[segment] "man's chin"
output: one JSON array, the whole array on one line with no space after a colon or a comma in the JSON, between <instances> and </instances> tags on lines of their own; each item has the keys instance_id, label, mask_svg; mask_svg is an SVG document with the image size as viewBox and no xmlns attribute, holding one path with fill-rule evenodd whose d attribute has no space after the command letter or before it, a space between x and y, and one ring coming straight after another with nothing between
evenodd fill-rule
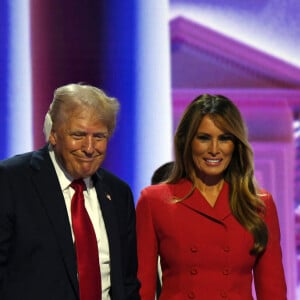
<instances>
[{"instance_id":1,"label":"man's chin","mask_svg":"<svg viewBox=\"0 0 300 300\"><path fill-rule=\"evenodd\" d=\"M80 176L84 178L92 176L100 167L100 163L99 165L91 167L82 167L79 171L78 173L82 175Z\"/></svg>"}]
</instances>

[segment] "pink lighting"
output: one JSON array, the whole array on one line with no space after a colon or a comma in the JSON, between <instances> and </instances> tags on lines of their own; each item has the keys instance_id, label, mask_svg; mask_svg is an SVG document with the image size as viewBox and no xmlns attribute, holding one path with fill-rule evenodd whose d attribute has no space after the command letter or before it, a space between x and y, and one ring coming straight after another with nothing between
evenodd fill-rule
<instances>
[{"instance_id":1,"label":"pink lighting","mask_svg":"<svg viewBox=\"0 0 300 300\"><path fill-rule=\"evenodd\" d=\"M255 174L261 185L272 193L276 203L281 227L281 241L283 253L283 260L288 288L288 299L296 299L296 284L297 274L295 209L295 174L294 170L295 162L295 140L293 132L294 113L300 110L300 70L282 61L247 46L186 19L180 17L171 21L172 65L172 87L174 130L186 105L198 95L203 93L222 94L232 99L239 107L245 119L249 129L249 138L255 154Z\"/></svg>"}]
</instances>

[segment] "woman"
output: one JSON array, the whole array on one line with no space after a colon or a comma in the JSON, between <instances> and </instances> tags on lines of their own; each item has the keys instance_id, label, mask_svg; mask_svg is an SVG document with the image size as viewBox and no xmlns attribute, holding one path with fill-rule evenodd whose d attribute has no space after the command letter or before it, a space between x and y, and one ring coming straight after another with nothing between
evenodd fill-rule
<instances>
[{"instance_id":1,"label":"woman","mask_svg":"<svg viewBox=\"0 0 300 300\"><path fill-rule=\"evenodd\" d=\"M258 300L286 300L286 286L282 262L278 217L272 196L267 191L259 190L254 181L253 153L247 138L247 130L237 107L226 97L205 94L196 98L186 109L176 131L174 143L175 163L171 174L164 183L147 187L142 192L136 207L139 268L138 275L141 282L141 300L153 300L155 296L157 257L160 256L162 272L162 287L160 300L207 299L253 300L252 277L254 278L255 293Z\"/></svg>"}]
</instances>

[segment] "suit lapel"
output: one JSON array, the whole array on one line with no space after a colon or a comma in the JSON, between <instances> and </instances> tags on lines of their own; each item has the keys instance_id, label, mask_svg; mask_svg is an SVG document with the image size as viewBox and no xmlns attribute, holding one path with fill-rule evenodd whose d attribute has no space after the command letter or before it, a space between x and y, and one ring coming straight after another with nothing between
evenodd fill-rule
<instances>
[{"instance_id":1,"label":"suit lapel","mask_svg":"<svg viewBox=\"0 0 300 300\"><path fill-rule=\"evenodd\" d=\"M95 182L95 186L97 194L99 200L106 229L110 246L115 245L119 243L119 239L117 238L119 229L118 231L117 221L114 208L114 200L111 193L109 189L100 179Z\"/></svg>"},{"instance_id":2,"label":"suit lapel","mask_svg":"<svg viewBox=\"0 0 300 300\"><path fill-rule=\"evenodd\" d=\"M67 212L63 195L58 181L57 176L46 147L41 150L34 153L32 158L31 165L34 170L32 177L33 184L46 211L61 251L62 257L71 281L78 294L77 272L75 252L73 244L71 230Z\"/></svg>"},{"instance_id":3,"label":"suit lapel","mask_svg":"<svg viewBox=\"0 0 300 300\"><path fill-rule=\"evenodd\" d=\"M120 234L118 225L118 221L115 207L117 199L114 199L113 194L116 195L116 193L112 193L108 185L105 183L100 170L98 173L93 176L93 180L99 201L107 234L108 238L110 255L111 265L111 282L112 288L116 287L113 292L114 297L118 298L117 295L121 295L125 292L123 290L122 279L122 272L121 268L122 264L121 257L122 257L121 253Z\"/></svg>"}]
</instances>

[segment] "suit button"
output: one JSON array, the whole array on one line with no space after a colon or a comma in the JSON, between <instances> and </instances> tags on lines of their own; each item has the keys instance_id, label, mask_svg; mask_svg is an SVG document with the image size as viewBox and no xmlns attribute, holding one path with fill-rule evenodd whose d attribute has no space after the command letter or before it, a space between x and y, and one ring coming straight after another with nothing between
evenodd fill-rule
<instances>
[{"instance_id":1,"label":"suit button","mask_svg":"<svg viewBox=\"0 0 300 300\"><path fill-rule=\"evenodd\" d=\"M191 291L191 292L188 293L188 298L191 299L195 299L195 293Z\"/></svg>"},{"instance_id":2,"label":"suit button","mask_svg":"<svg viewBox=\"0 0 300 300\"><path fill-rule=\"evenodd\" d=\"M198 272L196 268L192 268L194 269L191 269L190 273L193 275L196 275Z\"/></svg>"},{"instance_id":3,"label":"suit button","mask_svg":"<svg viewBox=\"0 0 300 300\"><path fill-rule=\"evenodd\" d=\"M230 251L230 247L228 246L226 246L223 248L224 252L229 252Z\"/></svg>"},{"instance_id":4,"label":"suit button","mask_svg":"<svg viewBox=\"0 0 300 300\"><path fill-rule=\"evenodd\" d=\"M229 274L229 270L230 269L227 268L223 269L223 273L224 275L228 275Z\"/></svg>"},{"instance_id":5,"label":"suit button","mask_svg":"<svg viewBox=\"0 0 300 300\"><path fill-rule=\"evenodd\" d=\"M226 297L227 299L227 295L226 291L221 291L220 294L221 297L225 299Z\"/></svg>"},{"instance_id":6,"label":"suit button","mask_svg":"<svg viewBox=\"0 0 300 300\"><path fill-rule=\"evenodd\" d=\"M198 252L198 248L196 246L192 246L190 249L190 251L194 253L197 252Z\"/></svg>"}]
</instances>

